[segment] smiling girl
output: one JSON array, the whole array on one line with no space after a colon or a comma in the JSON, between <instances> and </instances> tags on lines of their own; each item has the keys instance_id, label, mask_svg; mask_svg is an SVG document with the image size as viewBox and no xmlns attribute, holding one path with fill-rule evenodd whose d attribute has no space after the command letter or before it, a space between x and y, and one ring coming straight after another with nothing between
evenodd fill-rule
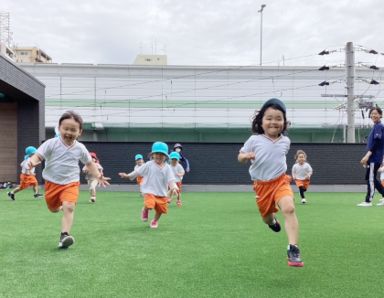
<instances>
[{"instance_id":1,"label":"smiling girl","mask_svg":"<svg viewBox=\"0 0 384 298\"><path fill-rule=\"evenodd\" d=\"M284 135L287 128L286 109L284 103L278 99L274 98L264 103L260 111L254 115L252 125L252 130L254 134L245 142L238 155L238 161L242 163L252 162L249 171L256 194L256 202L263 220L274 232L278 232L282 229L274 214L280 209L285 219L285 228L288 238L288 266L302 267L304 264L301 259L298 243L299 226L295 211L293 195L286 172L287 168L286 157L290 147L290 139Z\"/></svg>"},{"instance_id":2,"label":"smiling girl","mask_svg":"<svg viewBox=\"0 0 384 298\"><path fill-rule=\"evenodd\" d=\"M58 248L67 248L75 242L74 237L69 234L73 223L74 215L74 210L79 196L80 172L79 161L86 165L90 172L98 181L100 185L104 186L109 185L108 181L111 178L106 178L99 172L88 151L84 145L77 141L82 132L83 125L83 121L80 115L72 111L68 111L63 114L59 120L59 136L46 141L39 147L34 155L29 160L29 166L32 168L38 165L45 159L45 167L42 174L45 181L45 198L48 209L52 212L56 212L63 211L60 238Z\"/></svg>"}]
</instances>

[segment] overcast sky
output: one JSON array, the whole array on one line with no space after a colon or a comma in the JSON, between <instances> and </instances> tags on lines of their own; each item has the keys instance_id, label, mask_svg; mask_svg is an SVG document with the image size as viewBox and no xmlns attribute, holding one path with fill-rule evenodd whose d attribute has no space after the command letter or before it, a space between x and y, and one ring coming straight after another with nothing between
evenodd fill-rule
<instances>
[{"instance_id":1,"label":"overcast sky","mask_svg":"<svg viewBox=\"0 0 384 298\"><path fill-rule=\"evenodd\" d=\"M16 0L1 0L0 11L10 13L11 27L14 43L19 46L36 46L41 48L58 63L132 64L137 54L167 54L169 65L258 65L260 57L260 5L266 4L263 14L263 65L320 65L326 59L338 59L343 63L343 49L348 41L366 48L384 52L384 6L380 0L324 0L320 1L300 0L110 0ZM360 59L378 65L384 61L384 55L378 55L374 58L363 55ZM316 54L324 49L337 50L332 58L322 57Z\"/></svg>"}]
</instances>

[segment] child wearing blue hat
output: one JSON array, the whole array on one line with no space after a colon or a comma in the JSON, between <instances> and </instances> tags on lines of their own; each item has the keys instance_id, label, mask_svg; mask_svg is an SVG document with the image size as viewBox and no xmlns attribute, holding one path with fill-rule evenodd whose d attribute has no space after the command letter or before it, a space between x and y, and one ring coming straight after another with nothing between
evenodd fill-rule
<instances>
[{"instance_id":1,"label":"child wearing blue hat","mask_svg":"<svg viewBox=\"0 0 384 298\"><path fill-rule=\"evenodd\" d=\"M136 154L135 157L135 165L134 170L138 170L138 169L145 164L144 159L142 154ZM137 176L136 179L136 181L140 189L141 183L142 185L143 178L142 176ZM140 190L140 195L142 195L141 192Z\"/></svg>"},{"instance_id":2,"label":"child wearing blue hat","mask_svg":"<svg viewBox=\"0 0 384 298\"><path fill-rule=\"evenodd\" d=\"M35 168L30 169L28 165L28 158L34 154L35 154L37 150L36 148L32 146L28 146L25 150L25 154L23 162L19 165L21 166L20 183L16 188L9 192L8 191L8 196L9 196L11 200L15 200L15 193L16 193L29 187L32 186L34 191L34 197L39 198L43 196L39 193L39 187L38 182L35 175Z\"/></svg>"},{"instance_id":3,"label":"child wearing blue hat","mask_svg":"<svg viewBox=\"0 0 384 298\"><path fill-rule=\"evenodd\" d=\"M171 168L174 174L176 180L175 181L179 189L179 190L176 203L178 207L182 206L181 196L182 188L182 181L184 174L185 176L185 171L183 167L179 162L180 158L180 154L179 153L174 151L175 152L171 152L169 156Z\"/></svg>"},{"instance_id":4,"label":"child wearing blue hat","mask_svg":"<svg viewBox=\"0 0 384 298\"><path fill-rule=\"evenodd\" d=\"M119 173L119 177L132 180L139 176L143 176L143 181L141 185L141 191L144 197L144 205L141 216L142 221L148 221L149 210L155 209L155 215L150 224L150 228L154 229L158 228L158 222L162 214L166 214L168 209L168 187L172 194L177 194L178 190L172 170L170 166L166 161L168 158L168 145L162 142L156 142L152 144L151 156L151 160L147 162L136 170L128 174L124 173Z\"/></svg>"}]
</instances>

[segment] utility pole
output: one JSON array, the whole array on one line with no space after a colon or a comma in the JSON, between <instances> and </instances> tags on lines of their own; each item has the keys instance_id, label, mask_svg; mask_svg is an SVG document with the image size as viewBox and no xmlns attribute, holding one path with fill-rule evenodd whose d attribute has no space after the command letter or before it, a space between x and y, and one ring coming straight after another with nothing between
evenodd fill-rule
<instances>
[{"instance_id":1,"label":"utility pole","mask_svg":"<svg viewBox=\"0 0 384 298\"><path fill-rule=\"evenodd\" d=\"M260 13L260 66L262 66L262 41L263 25L263 11L266 6L265 4L262 4L260 10L257 11Z\"/></svg>"},{"instance_id":2,"label":"utility pole","mask_svg":"<svg viewBox=\"0 0 384 298\"><path fill-rule=\"evenodd\" d=\"M355 98L354 93L355 68L354 63L355 62L354 53L353 42L347 42L345 50L346 52L346 64L345 62L346 67L347 85L346 87L347 91L347 143L355 143L355 123L354 102Z\"/></svg>"}]
</instances>

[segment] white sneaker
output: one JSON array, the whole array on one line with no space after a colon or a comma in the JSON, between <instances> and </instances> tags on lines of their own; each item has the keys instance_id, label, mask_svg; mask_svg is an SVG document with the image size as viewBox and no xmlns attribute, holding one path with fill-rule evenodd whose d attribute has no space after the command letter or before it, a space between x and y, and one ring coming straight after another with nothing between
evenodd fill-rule
<instances>
[{"instance_id":1,"label":"white sneaker","mask_svg":"<svg viewBox=\"0 0 384 298\"><path fill-rule=\"evenodd\" d=\"M307 202L305 198L304 197L301 201L302 204L306 204Z\"/></svg>"},{"instance_id":2,"label":"white sneaker","mask_svg":"<svg viewBox=\"0 0 384 298\"><path fill-rule=\"evenodd\" d=\"M384 198L383 198L381 199L380 199L378 203L377 202L376 206L384 206Z\"/></svg>"},{"instance_id":3,"label":"white sneaker","mask_svg":"<svg viewBox=\"0 0 384 298\"><path fill-rule=\"evenodd\" d=\"M365 202L365 201L356 205L359 207L371 207L372 206L372 202Z\"/></svg>"}]
</instances>

